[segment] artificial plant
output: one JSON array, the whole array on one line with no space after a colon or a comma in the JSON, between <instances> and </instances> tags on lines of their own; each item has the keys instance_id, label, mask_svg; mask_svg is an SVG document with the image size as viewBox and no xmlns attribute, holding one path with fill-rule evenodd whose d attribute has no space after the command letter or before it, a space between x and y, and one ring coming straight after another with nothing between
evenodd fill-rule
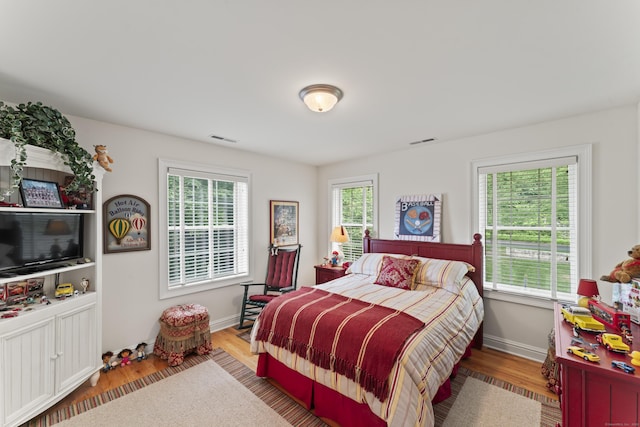
<instances>
[{"instance_id":1,"label":"artificial plant","mask_svg":"<svg viewBox=\"0 0 640 427\"><path fill-rule=\"evenodd\" d=\"M11 190L18 188L22 179L22 175L27 159L26 145L32 145L44 148L61 154L65 163L71 170L76 177L65 190L74 191L83 188L89 191L94 191L94 178L91 154L78 144L75 139L75 131L66 117L61 114L58 110L44 105L40 102L34 103L20 104L15 107L7 105L0 101L0 137L10 140L15 145L16 155L12 160L10 167L12 171L11 182Z\"/></svg>"}]
</instances>

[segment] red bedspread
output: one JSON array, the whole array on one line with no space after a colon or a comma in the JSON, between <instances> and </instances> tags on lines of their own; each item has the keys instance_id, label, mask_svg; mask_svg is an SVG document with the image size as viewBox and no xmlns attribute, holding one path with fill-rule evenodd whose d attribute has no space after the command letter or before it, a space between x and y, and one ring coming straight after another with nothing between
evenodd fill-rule
<instances>
[{"instance_id":1,"label":"red bedspread","mask_svg":"<svg viewBox=\"0 0 640 427\"><path fill-rule=\"evenodd\" d=\"M314 288L306 287L279 297L270 302L261 313L256 339L260 341L266 341L290 351L325 369L329 369L357 382L366 390L372 392L381 402L387 398L389 391L389 377L393 366L407 338L424 326L423 322L403 312L353 299Z\"/></svg>"}]
</instances>

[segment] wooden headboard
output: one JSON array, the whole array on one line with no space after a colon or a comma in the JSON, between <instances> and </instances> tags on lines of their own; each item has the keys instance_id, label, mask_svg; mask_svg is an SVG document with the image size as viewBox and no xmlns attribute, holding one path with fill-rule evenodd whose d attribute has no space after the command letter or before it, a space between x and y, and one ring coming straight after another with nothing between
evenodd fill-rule
<instances>
[{"instance_id":1,"label":"wooden headboard","mask_svg":"<svg viewBox=\"0 0 640 427\"><path fill-rule=\"evenodd\" d=\"M365 236L363 239L363 249L364 253L390 253L419 256L429 258L463 261L475 266L475 271L467 274L474 282L480 296L483 297L483 261L484 253L481 241L482 236L478 234L473 235L473 243L469 244L458 244L397 240L371 239L369 230L365 230ZM481 348L482 344L483 329L481 324L479 329L474 339L474 347Z\"/></svg>"}]
</instances>

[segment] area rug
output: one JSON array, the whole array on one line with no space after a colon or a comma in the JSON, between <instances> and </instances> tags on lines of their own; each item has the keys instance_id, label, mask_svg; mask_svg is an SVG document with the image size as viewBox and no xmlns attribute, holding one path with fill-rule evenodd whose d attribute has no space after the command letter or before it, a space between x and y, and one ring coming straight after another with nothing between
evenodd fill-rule
<instances>
[{"instance_id":1,"label":"area rug","mask_svg":"<svg viewBox=\"0 0 640 427\"><path fill-rule=\"evenodd\" d=\"M434 405L435 425L439 427L475 426L554 427L561 424L561 412L558 401L511 384L461 367L456 376L451 382L452 390L452 396L444 401Z\"/></svg>"},{"instance_id":2,"label":"area rug","mask_svg":"<svg viewBox=\"0 0 640 427\"><path fill-rule=\"evenodd\" d=\"M49 426L55 424L60 427L129 425L178 426L209 425L242 426L257 424L275 426L324 426L324 423L267 381L256 377L250 369L220 349L215 349L211 355L188 357L182 365L169 368L43 417L35 419L25 425L32 426Z\"/></svg>"}]
</instances>

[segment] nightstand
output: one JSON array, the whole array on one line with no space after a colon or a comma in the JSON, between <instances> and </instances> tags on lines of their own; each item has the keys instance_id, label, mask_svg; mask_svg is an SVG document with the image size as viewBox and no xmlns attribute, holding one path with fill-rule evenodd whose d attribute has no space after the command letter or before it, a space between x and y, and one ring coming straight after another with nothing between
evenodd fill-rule
<instances>
[{"instance_id":1,"label":"nightstand","mask_svg":"<svg viewBox=\"0 0 640 427\"><path fill-rule=\"evenodd\" d=\"M330 265L317 265L313 267L316 269L316 284L320 284L342 277L346 274L346 269L341 266L337 267L334 267Z\"/></svg>"}]
</instances>

